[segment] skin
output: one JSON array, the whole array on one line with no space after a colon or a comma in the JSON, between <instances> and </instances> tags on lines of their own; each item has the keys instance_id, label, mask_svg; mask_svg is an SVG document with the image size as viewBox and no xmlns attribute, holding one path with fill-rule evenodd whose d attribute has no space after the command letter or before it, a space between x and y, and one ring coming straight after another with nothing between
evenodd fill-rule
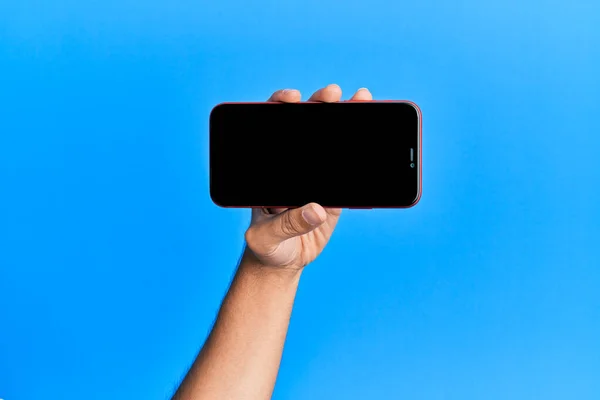
<instances>
[{"instance_id":1,"label":"skin","mask_svg":"<svg viewBox=\"0 0 600 400\"><path fill-rule=\"evenodd\" d=\"M247 245L231 285L224 299L212 331L180 386L174 395L172 400L265 400L271 398L278 372L293 305L300 278L305 266L314 261L327 245L341 214L342 209L325 209L314 202L297 209L253 209L251 223L245 235ZM308 101L331 102L341 101L342 92L338 85L329 85L313 93ZM284 102L300 102L301 92L292 89L276 91L267 101ZM373 99L368 89L359 89L350 100L368 101Z\"/></svg>"}]
</instances>

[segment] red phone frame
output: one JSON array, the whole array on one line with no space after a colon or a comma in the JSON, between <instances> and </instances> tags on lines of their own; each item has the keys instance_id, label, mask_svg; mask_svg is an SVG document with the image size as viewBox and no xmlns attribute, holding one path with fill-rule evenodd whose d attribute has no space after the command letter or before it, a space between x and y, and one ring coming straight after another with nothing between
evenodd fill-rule
<instances>
[{"instance_id":1,"label":"red phone frame","mask_svg":"<svg viewBox=\"0 0 600 400\"><path fill-rule=\"evenodd\" d=\"M351 103L405 103L411 105L417 112L419 120L418 129L418 154L419 158L418 169L418 189L417 196L414 202L407 206L366 207L332 206L328 206L324 208L360 209L405 209L414 207L421 200L422 194L422 166L423 162L422 153L422 113L420 108L415 102L408 100L344 100L339 103L353 102ZM268 208L272 209L283 208L299 208L296 206L262 206L224 206L215 201L210 192L210 179L209 182L209 192L213 203L218 206L224 208L238 209L247 208ZM258 104L286 104L281 102L222 102L213 107L211 111L222 105L240 105L245 104L249 105ZM322 103L314 101L306 101L298 103ZM210 147L210 130L209 132L209 149Z\"/></svg>"}]
</instances>

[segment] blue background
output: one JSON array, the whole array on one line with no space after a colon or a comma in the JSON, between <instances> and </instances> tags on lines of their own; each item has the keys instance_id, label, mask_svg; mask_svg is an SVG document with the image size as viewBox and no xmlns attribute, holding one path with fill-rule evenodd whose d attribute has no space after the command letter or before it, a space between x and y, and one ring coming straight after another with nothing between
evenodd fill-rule
<instances>
[{"instance_id":1,"label":"blue background","mask_svg":"<svg viewBox=\"0 0 600 400\"><path fill-rule=\"evenodd\" d=\"M327 250L303 275L274 399L600 399L600 160L600 74L600 4L596 1L331 1L171 1L109 0L101 1L1 1L0 7L0 399L164 399L170 395L208 333L241 251L249 212L213 207L208 196L207 119L211 106L222 101L261 101L278 88L295 87L308 94L322 85L339 83L348 95L365 85L380 99L412 99L421 106L424 116L424 194L419 206L405 211L346 211Z\"/></svg>"}]
</instances>

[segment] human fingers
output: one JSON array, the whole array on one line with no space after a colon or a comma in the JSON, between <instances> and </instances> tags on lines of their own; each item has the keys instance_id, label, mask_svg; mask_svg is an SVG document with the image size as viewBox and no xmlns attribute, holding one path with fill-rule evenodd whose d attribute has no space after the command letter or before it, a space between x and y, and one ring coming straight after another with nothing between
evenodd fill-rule
<instances>
[{"instance_id":1,"label":"human fingers","mask_svg":"<svg viewBox=\"0 0 600 400\"><path fill-rule=\"evenodd\" d=\"M288 210L288 208L254 208L252 211L254 219L255 221L261 220L272 217L275 215L278 215ZM342 208L325 208L325 212L329 215L333 217L339 217L342 213Z\"/></svg>"},{"instance_id":2,"label":"human fingers","mask_svg":"<svg viewBox=\"0 0 600 400\"><path fill-rule=\"evenodd\" d=\"M252 223L256 223L282 213L288 209L286 208L252 208Z\"/></svg>"},{"instance_id":3,"label":"human fingers","mask_svg":"<svg viewBox=\"0 0 600 400\"><path fill-rule=\"evenodd\" d=\"M273 215L277 215L282 213L288 210L288 208L270 208L266 209L267 213Z\"/></svg>"},{"instance_id":4,"label":"human fingers","mask_svg":"<svg viewBox=\"0 0 600 400\"><path fill-rule=\"evenodd\" d=\"M273 93L267 101L270 102L281 102L290 103L299 102L301 98L301 94L298 90L294 89L282 89L284 90L279 90Z\"/></svg>"},{"instance_id":5,"label":"human fingers","mask_svg":"<svg viewBox=\"0 0 600 400\"><path fill-rule=\"evenodd\" d=\"M367 88L359 88L351 98L350 101L369 101L373 100L372 94L370 92Z\"/></svg>"},{"instance_id":6,"label":"human fingers","mask_svg":"<svg viewBox=\"0 0 600 400\"><path fill-rule=\"evenodd\" d=\"M316 91L309 99L309 101L324 102L335 102L340 101L342 95L342 91L340 87L336 84L331 84L327 86Z\"/></svg>"},{"instance_id":7,"label":"human fingers","mask_svg":"<svg viewBox=\"0 0 600 400\"><path fill-rule=\"evenodd\" d=\"M342 208L326 208L325 210L327 214L334 217L338 217L340 216L342 212Z\"/></svg>"},{"instance_id":8,"label":"human fingers","mask_svg":"<svg viewBox=\"0 0 600 400\"><path fill-rule=\"evenodd\" d=\"M290 209L273 217L261 221L248 229L246 233L246 240L249 245L264 247L264 249L271 249L286 240L309 233L323 224L327 219L327 213L323 207L315 203L310 203L300 208ZM253 251L259 251L262 249L253 249Z\"/></svg>"}]
</instances>

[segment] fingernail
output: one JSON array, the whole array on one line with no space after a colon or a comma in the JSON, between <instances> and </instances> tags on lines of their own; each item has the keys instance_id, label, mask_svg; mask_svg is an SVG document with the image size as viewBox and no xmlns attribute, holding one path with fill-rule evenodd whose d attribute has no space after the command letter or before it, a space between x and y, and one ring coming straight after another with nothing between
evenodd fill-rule
<instances>
[{"instance_id":1,"label":"fingernail","mask_svg":"<svg viewBox=\"0 0 600 400\"><path fill-rule=\"evenodd\" d=\"M362 90L367 91L368 91L368 88L362 87L363 88L359 88L357 91L357 92L360 91L364 91Z\"/></svg>"},{"instance_id":2,"label":"fingernail","mask_svg":"<svg viewBox=\"0 0 600 400\"><path fill-rule=\"evenodd\" d=\"M295 89L284 89L282 92L282 94L287 94L293 92L295 92Z\"/></svg>"},{"instance_id":3,"label":"fingernail","mask_svg":"<svg viewBox=\"0 0 600 400\"><path fill-rule=\"evenodd\" d=\"M306 222L310 224L312 226L320 225L321 224L323 220L319 214L315 209L314 207L309 207L302 211L302 215Z\"/></svg>"}]
</instances>

